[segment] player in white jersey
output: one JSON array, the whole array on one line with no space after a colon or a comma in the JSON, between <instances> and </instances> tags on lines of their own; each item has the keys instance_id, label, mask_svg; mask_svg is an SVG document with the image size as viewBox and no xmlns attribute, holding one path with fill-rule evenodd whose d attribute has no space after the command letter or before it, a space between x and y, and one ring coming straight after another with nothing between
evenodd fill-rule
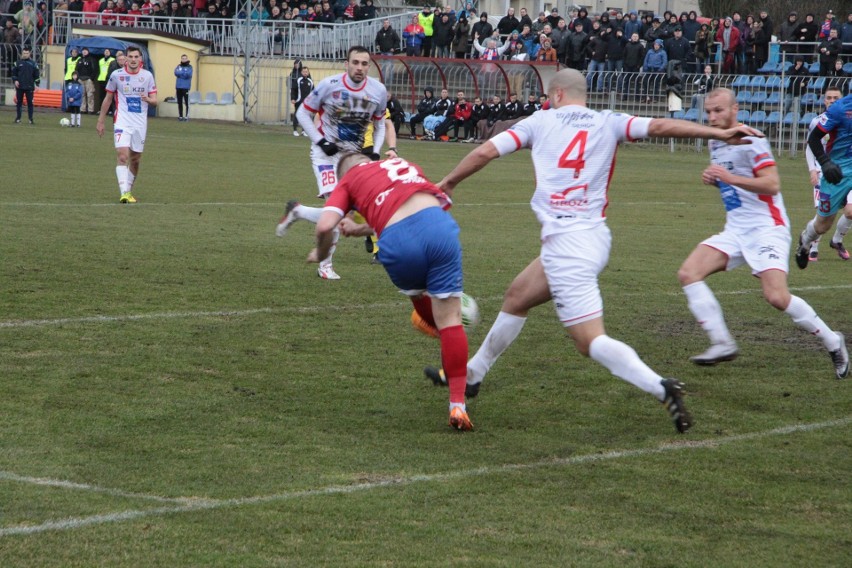
<instances>
[{"instance_id":1,"label":"player in white jersey","mask_svg":"<svg viewBox=\"0 0 852 568\"><path fill-rule=\"evenodd\" d=\"M468 364L468 396L475 395L484 374L522 330L528 310L553 298L558 316L580 352L601 364L616 376L651 394L664 403L678 431L685 432L692 423L683 401L683 384L673 379L664 379L645 364L631 347L606 335L603 322L603 306L597 277L607 264L612 237L605 221L609 184L613 171L617 147L622 142L651 136L687 138L716 138L734 141L755 132L745 126L723 130L679 120L642 118L605 111L597 112L586 108L586 84L582 74L571 68L556 73L547 88L552 110L540 111L493 138L469 154L438 186L451 193L456 185L496 158L523 148L531 148L535 170L536 188L531 204L541 224L542 253L516 277L506 294L502 310L477 354Z\"/></svg>"},{"instance_id":2,"label":"player in white jersey","mask_svg":"<svg viewBox=\"0 0 852 568\"><path fill-rule=\"evenodd\" d=\"M830 354L837 379L848 375L849 361L844 336L830 329L804 300L790 293L787 284L791 239L790 226L780 191L780 177L767 140L755 138L750 145L733 146L717 141L710 141L711 164L702 174L703 184L718 186L727 213L724 231L701 242L685 260L678 273L690 310L710 338L711 346L703 353L691 358L698 365L711 365L736 359L738 348L725 323L721 307L705 280L710 275L746 264L751 267L753 275L760 279L764 298L773 307L788 314L796 325L819 338ZM705 108L710 126L728 128L738 123L736 117L738 109L734 93L728 89L716 89L706 96Z\"/></svg>"},{"instance_id":3,"label":"player in white jersey","mask_svg":"<svg viewBox=\"0 0 852 568\"><path fill-rule=\"evenodd\" d=\"M115 70L109 77L96 128L99 136L103 136L105 129L105 118L115 97L116 101L114 116L114 141L117 157L116 175L118 180L120 196L120 203L137 203L131 191L138 174L146 136L148 108L157 105L157 90L153 75L142 67L142 56L139 48L131 46L126 51L126 67Z\"/></svg>"},{"instance_id":4,"label":"player in white jersey","mask_svg":"<svg viewBox=\"0 0 852 568\"><path fill-rule=\"evenodd\" d=\"M381 149L385 136L385 124L384 117L387 100L387 92L385 86L377 80L367 77L370 61L369 51L360 45L349 48L345 72L322 80L303 102L297 112L297 120L312 141L311 159L318 186L319 197L324 199L329 196L337 185L337 165L340 151L362 152L367 126L372 122L374 126L373 148ZM323 209L319 207L307 207L294 200L287 202L286 212L276 227L276 236L283 237L294 222L302 218L317 224ZM332 258L340 232L335 228L331 253L319 266L318 274L322 279L335 280L340 278L333 268ZM318 129L313 122L313 114L319 114L320 124Z\"/></svg>"},{"instance_id":5,"label":"player in white jersey","mask_svg":"<svg viewBox=\"0 0 852 568\"><path fill-rule=\"evenodd\" d=\"M843 240L852 225L852 219L844 215L838 220L835 232L830 242L830 247L835 250L842 260L849 260L850 255L843 245ZM814 190L814 205L817 209L820 204L822 169L809 146L806 146L806 156L811 184ZM824 90L824 103L826 112L833 104L843 96L838 85L831 85ZM818 261L818 247L820 239L816 238L811 245L809 253L809 262ZM808 128L809 137L818 124L821 116L817 116L811 122ZM829 136L824 136L823 141L823 147L825 148ZM847 203L852 203L852 193L847 198Z\"/></svg>"}]
</instances>

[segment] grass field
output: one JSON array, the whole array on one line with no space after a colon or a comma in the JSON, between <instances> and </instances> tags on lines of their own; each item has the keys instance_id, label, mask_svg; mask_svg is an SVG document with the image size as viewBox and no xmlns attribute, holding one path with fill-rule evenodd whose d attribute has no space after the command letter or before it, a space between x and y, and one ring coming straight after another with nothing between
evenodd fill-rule
<instances>
[{"instance_id":1,"label":"grass field","mask_svg":"<svg viewBox=\"0 0 852 568\"><path fill-rule=\"evenodd\" d=\"M0 566L713 566L852 566L852 442L852 398L849 381L837 381L822 346L762 301L757 281L744 269L710 278L742 351L739 360L714 368L695 368L687 358L705 348L707 340L689 312L674 274L694 244L722 228L724 212L716 190L699 184L708 156L638 148L621 150L608 211L615 247L602 280L609 334L630 343L653 368L685 381L696 426L685 436L677 435L660 404L576 353L547 305L532 313L522 335L495 367L469 407L476 431L460 435L446 427L447 393L422 378L423 365L438 363L438 344L409 327L410 306L364 251L361 239L343 241L334 263L343 280L322 282L304 259L312 244L312 225L296 224L285 239L274 238L274 225L289 197L312 202L316 187L307 160L307 141L282 128L152 120L134 206L119 206L111 139L98 139L89 116L81 129L60 129L57 114L38 114L36 127L12 126L13 114L0 109L4 177L0 202ZM529 155L522 153L496 162L459 188L454 212L463 232L466 290L479 300L484 323L470 332L472 350L482 341L512 277L538 253L538 226L528 206L533 184ZM793 267L789 284L834 327L851 335L852 263L843 263L824 243L821 260L803 272ZM438 180L473 146L402 141L400 151ZM779 159L788 210L796 232L812 214L804 160Z\"/></svg>"}]
</instances>

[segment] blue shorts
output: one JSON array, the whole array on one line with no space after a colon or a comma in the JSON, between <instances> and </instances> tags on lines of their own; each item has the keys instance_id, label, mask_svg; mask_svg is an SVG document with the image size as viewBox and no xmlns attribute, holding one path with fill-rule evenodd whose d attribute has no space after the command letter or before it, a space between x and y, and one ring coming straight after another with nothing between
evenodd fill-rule
<instances>
[{"instance_id":1,"label":"blue shorts","mask_svg":"<svg viewBox=\"0 0 852 568\"><path fill-rule=\"evenodd\" d=\"M379 250L378 257L392 281L402 292L414 296L426 291L432 296L443 298L462 295L463 287L462 259L458 225L450 214L438 207L428 207L386 228L378 240Z\"/></svg>"},{"instance_id":2,"label":"blue shorts","mask_svg":"<svg viewBox=\"0 0 852 568\"><path fill-rule=\"evenodd\" d=\"M845 173L851 169L847 164L840 167L842 167L845 174L843 179L836 185L830 183L823 178L821 182L817 212L818 216L827 217L833 215L844 208L848 202L847 199L852 189L852 176Z\"/></svg>"}]
</instances>

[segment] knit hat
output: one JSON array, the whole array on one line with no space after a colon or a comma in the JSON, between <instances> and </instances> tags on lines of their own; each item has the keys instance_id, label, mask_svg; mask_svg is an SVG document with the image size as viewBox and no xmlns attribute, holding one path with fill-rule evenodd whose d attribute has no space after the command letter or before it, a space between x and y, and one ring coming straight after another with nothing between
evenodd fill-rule
<instances>
[{"instance_id":1,"label":"knit hat","mask_svg":"<svg viewBox=\"0 0 852 568\"><path fill-rule=\"evenodd\" d=\"M664 44L663 40L661 39L656 39L654 43L656 45L658 45L662 47Z\"/></svg>"}]
</instances>

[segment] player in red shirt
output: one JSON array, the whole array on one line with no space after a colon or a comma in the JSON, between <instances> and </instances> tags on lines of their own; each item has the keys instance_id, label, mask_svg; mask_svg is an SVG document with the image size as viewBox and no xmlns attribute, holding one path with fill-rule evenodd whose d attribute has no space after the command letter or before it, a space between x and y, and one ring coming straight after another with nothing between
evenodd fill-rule
<instances>
[{"instance_id":1,"label":"player in red shirt","mask_svg":"<svg viewBox=\"0 0 852 568\"><path fill-rule=\"evenodd\" d=\"M365 236L375 231L380 240L378 258L394 284L410 298L419 316L439 330L443 366L448 379L450 395L449 425L458 430L467 431L473 428L465 407L465 389L468 342L461 319L462 267L458 225L446 211L452 205L449 197L426 178L418 166L399 158L374 162L360 152L342 156L338 164L339 183L328 199L317 224L317 247L308 254L308 262L319 263L328 257L333 244L335 227L346 236ZM366 219L367 224L357 224L345 215L352 210L356 210Z\"/></svg>"}]
</instances>

